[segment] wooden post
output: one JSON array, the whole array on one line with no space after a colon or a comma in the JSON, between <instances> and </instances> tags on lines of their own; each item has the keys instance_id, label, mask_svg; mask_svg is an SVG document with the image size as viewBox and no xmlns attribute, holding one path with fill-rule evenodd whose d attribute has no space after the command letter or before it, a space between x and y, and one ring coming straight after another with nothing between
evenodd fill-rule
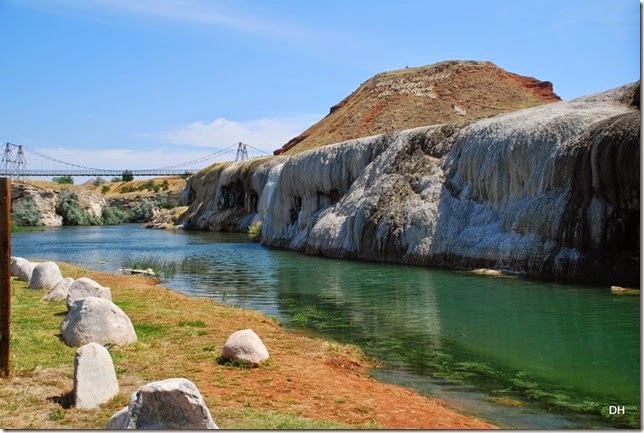
<instances>
[{"instance_id":1,"label":"wooden post","mask_svg":"<svg viewBox=\"0 0 644 433\"><path fill-rule=\"evenodd\" d=\"M9 178L4 177L0 179L0 376L8 377L10 374L10 321L11 299L11 236L10 232L11 210L11 183Z\"/></svg>"}]
</instances>

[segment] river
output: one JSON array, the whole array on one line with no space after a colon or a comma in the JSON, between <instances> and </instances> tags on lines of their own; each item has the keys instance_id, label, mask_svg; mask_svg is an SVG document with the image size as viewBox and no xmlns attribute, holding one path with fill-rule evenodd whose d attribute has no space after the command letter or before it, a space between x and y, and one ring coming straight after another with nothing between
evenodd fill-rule
<instances>
[{"instance_id":1,"label":"river","mask_svg":"<svg viewBox=\"0 0 644 433\"><path fill-rule=\"evenodd\" d=\"M483 277L465 272L328 259L268 249L240 234L147 230L132 225L93 227L67 227L12 234L12 255L73 263L103 272L116 272L120 268L152 259L168 264L163 285L192 296L207 297L227 304L262 311L290 329L357 345L382 361L385 367L371 371L376 379L411 387L463 412L487 419L505 428L542 429L626 427L639 417L640 393L640 299L636 296L614 296L605 288L510 278ZM609 415L622 406L625 414ZM603 417L593 415L598 411L605 413Z\"/></svg>"}]
</instances>

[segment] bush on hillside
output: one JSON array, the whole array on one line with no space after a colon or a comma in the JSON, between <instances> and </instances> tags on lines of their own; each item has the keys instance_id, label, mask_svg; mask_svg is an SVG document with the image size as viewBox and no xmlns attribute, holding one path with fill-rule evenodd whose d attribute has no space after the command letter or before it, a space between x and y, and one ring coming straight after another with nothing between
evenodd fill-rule
<instances>
[{"instance_id":1,"label":"bush on hillside","mask_svg":"<svg viewBox=\"0 0 644 433\"><path fill-rule=\"evenodd\" d=\"M118 208L109 206L105 206L102 208L101 219L101 223L105 225L117 225L127 221L128 218L126 212Z\"/></svg>"},{"instance_id":2,"label":"bush on hillside","mask_svg":"<svg viewBox=\"0 0 644 433\"><path fill-rule=\"evenodd\" d=\"M101 221L100 218L88 213L81 206L77 194L72 191L65 189L59 194L59 198L56 207L56 213L63 217L63 225L100 225Z\"/></svg>"},{"instance_id":3,"label":"bush on hillside","mask_svg":"<svg viewBox=\"0 0 644 433\"><path fill-rule=\"evenodd\" d=\"M154 213L155 205L149 198L145 198L134 206L131 211L130 216L130 221L135 222L143 222L147 221L151 219Z\"/></svg>"},{"instance_id":4,"label":"bush on hillside","mask_svg":"<svg viewBox=\"0 0 644 433\"><path fill-rule=\"evenodd\" d=\"M40 213L32 200L21 200L16 202L12 209L12 222L19 226L37 226L41 225L40 217Z\"/></svg>"}]
</instances>

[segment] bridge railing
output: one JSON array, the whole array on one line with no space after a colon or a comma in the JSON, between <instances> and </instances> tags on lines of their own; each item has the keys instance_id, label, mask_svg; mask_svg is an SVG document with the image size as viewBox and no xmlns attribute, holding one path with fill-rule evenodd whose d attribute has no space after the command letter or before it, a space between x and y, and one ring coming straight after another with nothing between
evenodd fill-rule
<instances>
[{"instance_id":1,"label":"bridge railing","mask_svg":"<svg viewBox=\"0 0 644 433\"><path fill-rule=\"evenodd\" d=\"M41 170L25 170L16 174L25 177L40 177L63 176L94 176L119 177L123 175L124 171L120 170L66 170L45 169ZM134 176L142 177L145 176L179 176L187 174L192 174L197 172L201 169L196 168L194 169L170 170L160 170L156 169L142 170L127 170Z\"/></svg>"}]
</instances>

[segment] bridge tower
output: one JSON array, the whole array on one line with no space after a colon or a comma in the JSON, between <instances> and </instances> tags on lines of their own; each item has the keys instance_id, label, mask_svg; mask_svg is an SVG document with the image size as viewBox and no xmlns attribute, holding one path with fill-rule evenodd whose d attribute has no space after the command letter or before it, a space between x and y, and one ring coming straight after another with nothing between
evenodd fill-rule
<instances>
[{"instance_id":1,"label":"bridge tower","mask_svg":"<svg viewBox=\"0 0 644 433\"><path fill-rule=\"evenodd\" d=\"M247 160L249 158L246 144L239 142L235 161L243 160Z\"/></svg>"},{"instance_id":2,"label":"bridge tower","mask_svg":"<svg viewBox=\"0 0 644 433\"><path fill-rule=\"evenodd\" d=\"M16 175L19 179L23 177L24 170L26 169L26 160L23 147L24 146L20 145L19 144L18 149L16 161Z\"/></svg>"},{"instance_id":3,"label":"bridge tower","mask_svg":"<svg viewBox=\"0 0 644 433\"><path fill-rule=\"evenodd\" d=\"M24 151L22 145L18 145L17 153L14 157L13 148L17 145L7 142L4 151L1 164L1 169L4 176L12 178L20 178L26 166L26 161Z\"/></svg>"}]
</instances>

